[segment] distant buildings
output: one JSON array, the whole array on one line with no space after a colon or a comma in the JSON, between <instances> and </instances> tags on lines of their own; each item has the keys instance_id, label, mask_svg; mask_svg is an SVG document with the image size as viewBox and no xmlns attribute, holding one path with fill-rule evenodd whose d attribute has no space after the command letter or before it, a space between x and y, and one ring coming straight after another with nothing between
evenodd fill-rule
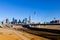
<instances>
[{"instance_id":1,"label":"distant buildings","mask_svg":"<svg viewBox=\"0 0 60 40\"><path fill-rule=\"evenodd\" d=\"M17 19L13 18L11 24L18 24Z\"/></svg>"},{"instance_id":2,"label":"distant buildings","mask_svg":"<svg viewBox=\"0 0 60 40\"><path fill-rule=\"evenodd\" d=\"M31 22L31 16L29 16L29 19L25 18L26 19L23 19L22 23L26 24L30 24Z\"/></svg>"},{"instance_id":3,"label":"distant buildings","mask_svg":"<svg viewBox=\"0 0 60 40\"><path fill-rule=\"evenodd\" d=\"M31 17L30 15L28 19L26 18L25 18L21 21L20 19L18 20L14 18L13 17L11 22L10 23L9 19L6 19L0 23L3 24L36 24L35 22L31 22ZM60 20L53 20L49 22L39 23L41 22L37 23L38 24L60 24Z\"/></svg>"},{"instance_id":4,"label":"distant buildings","mask_svg":"<svg viewBox=\"0 0 60 40\"><path fill-rule=\"evenodd\" d=\"M6 19L0 23L4 24L10 24L10 23L9 19Z\"/></svg>"},{"instance_id":5,"label":"distant buildings","mask_svg":"<svg viewBox=\"0 0 60 40\"><path fill-rule=\"evenodd\" d=\"M53 20L49 22L51 23L49 24L60 24L60 20Z\"/></svg>"},{"instance_id":6,"label":"distant buildings","mask_svg":"<svg viewBox=\"0 0 60 40\"><path fill-rule=\"evenodd\" d=\"M25 19L23 19L22 23L27 24L28 24L28 21L26 17Z\"/></svg>"},{"instance_id":7,"label":"distant buildings","mask_svg":"<svg viewBox=\"0 0 60 40\"><path fill-rule=\"evenodd\" d=\"M28 17L30 18L25 18L21 21L20 19L18 20L14 18L13 17L11 22L10 23L9 19L4 20L0 23L3 24L31 24L31 16Z\"/></svg>"}]
</instances>

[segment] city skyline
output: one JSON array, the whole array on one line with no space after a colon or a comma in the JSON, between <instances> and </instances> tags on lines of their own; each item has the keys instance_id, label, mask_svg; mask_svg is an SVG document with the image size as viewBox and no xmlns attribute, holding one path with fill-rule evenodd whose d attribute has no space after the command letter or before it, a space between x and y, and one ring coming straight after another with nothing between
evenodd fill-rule
<instances>
[{"instance_id":1,"label":"city skyline","mask_svg":"<svg viewBox=\"0 0 60 40\"><path fill-rule=\"evenodd\" d=\"M13 17L17 19L19 19L23 20L25 18L29 18L30 15L32 18L32 22L45 22L46 21L47 22L53 20L55 18L59 20L60 20L60 0L0 0L0 21L1 21L7 18L11 20ZM35 10L36 12L34 15Z\"/></svg>"}]
</instances>

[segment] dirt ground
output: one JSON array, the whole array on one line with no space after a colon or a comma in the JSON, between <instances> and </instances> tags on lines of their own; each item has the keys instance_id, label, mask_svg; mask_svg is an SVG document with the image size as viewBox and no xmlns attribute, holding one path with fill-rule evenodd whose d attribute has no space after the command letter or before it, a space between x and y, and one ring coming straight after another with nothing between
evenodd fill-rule
<instances>
[{"instance_id":1,"label":"dirt ground","mask_svg":"<svg viewBox=\"0 0 60 40\"><path fill-rule=\"evenodd\" d=\"M24 32L16 31L17 30L8 29L0 28L0 40L49 40L49 39L42 37L34 35Z\"/></svg>"}]
</instances>

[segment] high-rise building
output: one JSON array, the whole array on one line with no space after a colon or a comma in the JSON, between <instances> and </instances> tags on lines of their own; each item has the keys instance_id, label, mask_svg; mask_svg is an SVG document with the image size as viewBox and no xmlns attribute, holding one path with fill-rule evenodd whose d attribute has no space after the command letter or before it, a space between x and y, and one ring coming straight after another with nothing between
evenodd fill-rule
<instances>
[{"instance_id":1,"label":"high-rise building","mask_svg":"<svg viewBox=\"0 0 60 40\"><path fill-rule=\"evenodd\" d=\"M24 22L24 18L22 22L23 24Z\"/></svg>"},{"instance_id":2,"label":"high-rise building","mask_svg":"<svg viewBox=\"0 0 60 40\"><path fill-rule=\"evenodd\" d=\"M28 22L27 18L24 18L26 19L24 20L26 25Z\"/></svg>"},{"instance_id":3,"label":"high-rise building","mask_svg":"<svg viewBox=\"0 0 60 40\"><path fill-rule=\"evenodd\" d=\"M22 23L27 24L28 22L27 18L23 19Z\"/></svg>"},{"instance_id":4,"label":"high-rise building","mask_svg":"<svg viewBox=\"0 0 60 40\"><path fill-rule=\"evenodd\" d=\"M5 19L2 23L3 24L9 24L9 22L10 24L9 19Z\"/></svg>"},{"instance_id":5,"label":"high-rise building","mask_svg":"<svg viewBox=\"0 0 60 40\"><path fill-rule=\"evenodd\" d=\"M12 21L13 19L12 23L13 21L13 25L15 20L13 17Z\"/></svg>"},{"instance_id":6,"label":"high-rise building","mask_svg":"<svg viewBox=\"0 0 60 40\"><path fill-rule=\"evenodd\" d=\"M6 23L10 22L8 21L10 20L6 19Z\"/></svg>"},{"instance_id":7,"label":"high-rise building","mask_svg":"<svg viewBox=\"0 0 60 40\"><path fill-rule=\"evenodd\" d=\"M30 25L31 21L31 16L29 16L29 20L28 22Z\"/></svg>"},{"instance_id":8,"label":"high-rise building","mask_svg":"<svg viewBox=\"0 0 60 40\"><path fill-rule=\"evenodd\" d=\"M7 20L6 18L5 23L8 24L10 23L8 18Z\"/></svg>"},{"instance_id":9,"label":"high-rise building","mask_svg":"<svg viewBox=\"0 0 60 40\"><path fill-rule=\"evenodd\" d=\"M3 24L3 21L0 23Z\"/></svg>"},{"instance_id":10,"label":"high-rise building","mask_svg":"<svg viewBox=\"0 0 60 40\"><path fill-rule=\"evenodd\" d=\"M12 18L12 20L11 24L15 24L15 18Z\"/></svg>"},{"instance_id":11,"label":"high-rise building","mask_svg":"<svg viewBox=\"0 0 60 40\"><path fill-rule=\"evenodd\" d=\"M17 21L17 19L15 19L14 24L15 24L19 23Z\"/></svg>"},{"instance_id":12,"label":"high-rise building","mask_svg":"<svg viewBox=\"0 0 60 40\"><path fill-rule=\"evenodd\" d=\"M19 18L18 24L22 23L21 22L21 20Z\"/></svg>"}]
</instances>

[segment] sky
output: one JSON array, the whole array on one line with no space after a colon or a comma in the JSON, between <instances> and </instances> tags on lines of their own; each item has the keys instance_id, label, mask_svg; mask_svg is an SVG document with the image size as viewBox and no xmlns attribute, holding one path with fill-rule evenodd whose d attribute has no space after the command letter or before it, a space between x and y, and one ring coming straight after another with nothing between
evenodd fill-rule
<instances>
[{"instance_id":1,"label":"sky","mask_svg":"<svg viewBox=\"0 0 60 40\"><path fill-rule=\"evenodd\" d=\"M32 19L32 22L48 22L55 19L54 18L58 19L56 20L60 20L60 0L0 0L0 21L1 21L7 18L11 20L12 20L12 18L23 20L25 18L29 18L30 15ZM35 12L35 13L34 14L34 12Z\"/></svg>"}]
</instances>

